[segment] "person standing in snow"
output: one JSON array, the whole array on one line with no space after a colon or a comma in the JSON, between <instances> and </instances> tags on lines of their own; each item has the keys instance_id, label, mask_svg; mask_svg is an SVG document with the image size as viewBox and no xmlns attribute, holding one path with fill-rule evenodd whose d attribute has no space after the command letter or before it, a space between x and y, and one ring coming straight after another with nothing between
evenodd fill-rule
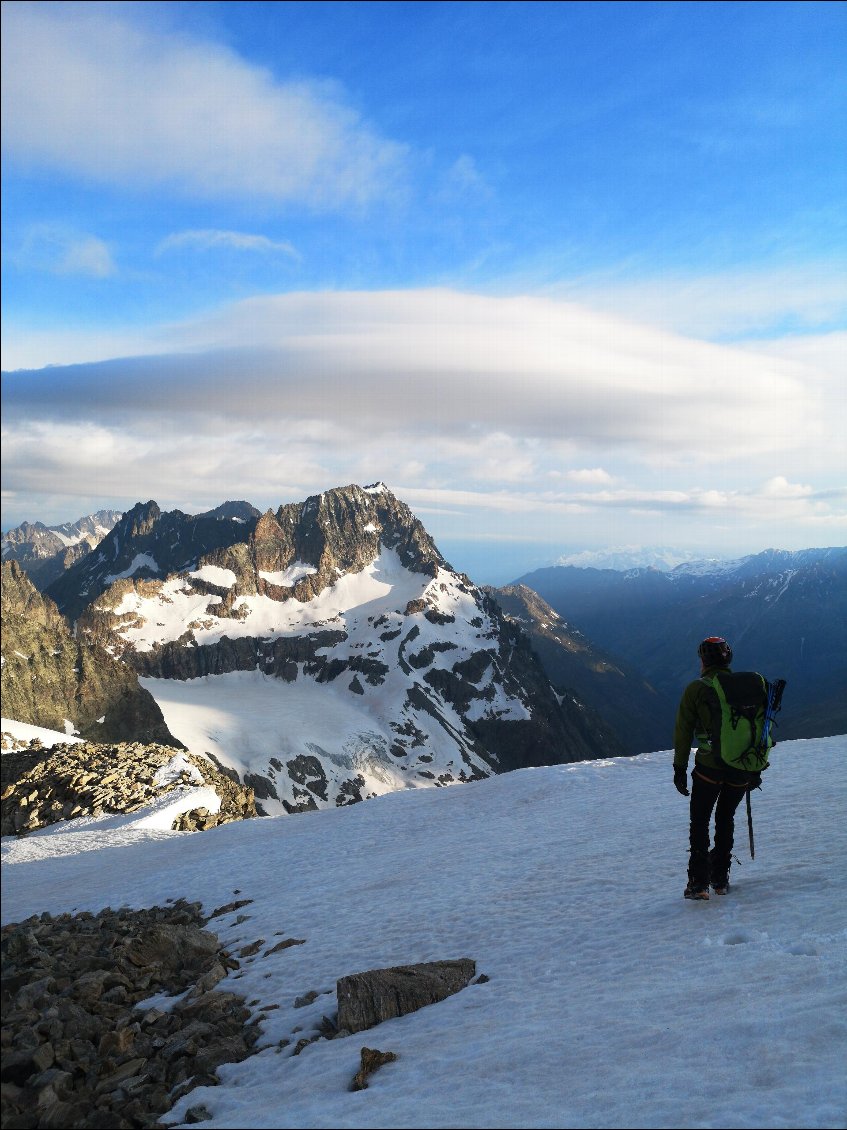
<instances>
[{"instance_id":1,"label":"person standing in snow","mask_svg":"<svg viewBox=\"0 0 847 1130\"><path fill-rule=\"evenodd\" d=\"M710 739L713 693L705 680L720 670L730 670L733 651L724 638L713 636L702 641L698 649L702 677L685 687L677 714L674 738L674 785L681 794L690 797L690 850L687 885L683 893L686 899L708 900L710 886L718 896L728 892L734 837L734 821L736 810L748 791L761 784L761 774L734 768L723 762L718 753L712 752ZM686 772L693 743L697 745L689 795ZM710 851L710 824L713 810L715 814L714 843Z\"/></svg>"}]
</instances>

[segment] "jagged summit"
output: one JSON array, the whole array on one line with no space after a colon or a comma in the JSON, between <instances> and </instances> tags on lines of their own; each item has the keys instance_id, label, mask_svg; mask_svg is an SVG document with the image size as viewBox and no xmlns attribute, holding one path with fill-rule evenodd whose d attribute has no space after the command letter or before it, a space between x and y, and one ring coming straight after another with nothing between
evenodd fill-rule
<instances>
[{"instance_id":1,"label":"jagged summit","mask_svg":"<svg viewBox=\"0 0 847 1130\"><path fill-rule=\"evenodd\" d=\"M228 518L245 521L257 518L261 515L260 511L249 502L242 500L236 501L227 501L207 512L202 516L223 519Z\"/></svg>"},{"instance_id":2,"label":"jagged summit","mask_svg":"<svg viewBox=\"0 0 847 1130\"><path fill-rule=\"evenodd\" d=\"M189 748L212 755L242 774L266 813L342 804L399 788L452 783L530 765L568 762L608 753L600 735L586 731L584 710L569 697L556 694L519 625L507 620L495 600L451 568L420 521L384 484L339 486L245 519L222 508L197 516L162 511L154 501L135 505L89 559L63 577L63 610L75 619L78 638L98 643L136 670L161 707L171 732Z\"/></svg>"},{"instance_id":3,"label":"jagged summit","mask_svg":"<svg viewBox=\"0 0 847 1130\"><path fill-rule=\"evenodd\" d=\"M367 488L351 484L312 495L303 502L284 504L263 514L246 502L229 502L203 514L189 515L178 510L163 512L155 501L140 502L129 510L94 552L49 587L49 594L67 616L76 620L84 608L117 582L132 578L139 580L164 580L175 574L195 573L195 580L212 584L226 576L225 588L246 596L296 588L300 599L316 596L342 574L357 572L373 563L383 548L395 550L404 568L434 576L439 567L450 567L417 517L381 483Z\"/></svg>"}]
</instances>

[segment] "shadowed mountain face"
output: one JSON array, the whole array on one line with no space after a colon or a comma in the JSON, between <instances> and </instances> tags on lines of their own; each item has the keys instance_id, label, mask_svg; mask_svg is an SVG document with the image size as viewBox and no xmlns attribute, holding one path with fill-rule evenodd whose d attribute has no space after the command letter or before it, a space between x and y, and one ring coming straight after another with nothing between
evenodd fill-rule
<instances>
[{"instance_id":1,"label":"shadowed mountain face","mask_svg":"<svg viewBox=\"0 0 847 1130\"><path fill-rule=\"evenodd\" d=\"M647 683L637 669L595 647L583 634L561 618L547 602L525 585L519 584L491 590L492 594L510 618L517 622L529 636L531 643L552 683L560 692L569 691L594 712L594 725L598 732L608 732L610 746L619 753L633 754L659 748L670 744L670 736L663 726L663 720L674 705Z\"/></svg>"},{"instance_id":2,"label":"shadowed mountain face","mask_svg":"<svg viewBox=\"0 0 847 1130\"><path fill-rule=\"evenodd\" d=\"M565 763L620 752L572 694L557 694L519 624L505 617L495 599L450 567L412 511L381 484L338 488L257 516L232 513L228 507L199 516L163 512L152 502L134 507L89 558L65 574L52 590L76 621L77 638L97 644L135 670L161 707L170 730L194 752L207 753L241 774L266 813L339 805L400 788L451 783L533 765Z\"/></svg>"},{"instance_id":3,"label":"shadowed mountain face","mask_svg":"<svg viewBox=\"0 0 847 1130\"><path fill-rule=\"evenodd\" d=\"M149 693L140 687L136 673L95 643L75 639L53 602L41 595L15 561L2 565L2 692L4 717L63 732L70 729L93 741L133 740L178 745L166 727L162 713Z\"/></svg>"},{"instance_id":4,"label":"shadowed mountain face","mask_svg":"<svg viewBox=\"0 0 847 1130\"><path fill-rule=\"evenodd\" d=\"M728 638L734 650L734 669L755 669L770 677L785 677L788 683L780 720L780 738L825 736L847 731L847 548L831 548L789 552L770 550L738 561L709 566L683 565L667 573L646 568L626 572L554 566L525 575L520 581L540 594L559 614L601 648L636 668L666 701L676 702L685 684L699 674L696 650L701 639L714 634ZM663 732L672 734L673 710L664 706Z\"/></svg>"}]
</instances>

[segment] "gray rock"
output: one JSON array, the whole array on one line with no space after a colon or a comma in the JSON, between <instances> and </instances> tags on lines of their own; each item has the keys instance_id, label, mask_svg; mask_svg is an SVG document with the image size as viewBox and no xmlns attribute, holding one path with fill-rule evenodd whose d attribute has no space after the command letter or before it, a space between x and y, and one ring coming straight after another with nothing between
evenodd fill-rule
<instances>
[{"instance_id":1,"label":"gray rock","mask_svg":"<svg viewBox=\"0 0 847 1130\"><path fill-rule=\"evenodd\" d=\"M476 974L476 962L469 958L457 959L372 970L343 977L337 982L338 1016L337 1027L353 1033L369 1029L386 1020L405 1015L427 1005L438 1002L467 986Z\"/></svg>"}]
</instances>

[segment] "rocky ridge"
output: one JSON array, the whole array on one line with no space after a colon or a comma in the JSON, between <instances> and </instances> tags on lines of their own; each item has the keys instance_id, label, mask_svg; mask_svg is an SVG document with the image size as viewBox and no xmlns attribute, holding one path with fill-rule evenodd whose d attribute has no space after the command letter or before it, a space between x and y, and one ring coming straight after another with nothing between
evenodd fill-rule
<instances>
[{"instance_id":1,"label":"rocky ridge","mask_svg":"<svg viewBox=\"0 0 847 1130\"><path fill-rule=\"evenodd\" d=\"M605 752L597 756L617 754L633 755L652 748L657 741L667 740L667 734L659 735L655 719L666 711L668 705L663 697L631 666L601 650L564 619L534 591L525 585L518 584L489 590L510 618L518 622L527 634L551 682L559 692L573 694L585 707L586 728L595 735Z\"/></svg>"},{"instance_id":2,"label":"rocky ridge","mask_svg":"<svg viewBox=\"0 0 847 1130\"><path fill-rule=\"evenodd\" d=\"M87 739L111 741L132 740L180 745L169 732L160 710L151 695L141 687L133 670L113 657L93 640L77 640L52 601L38 592L17 562L3 562L1 605L3 635L2 691L4 716L59 732L72 730Z\"/></svg>"},{"instance_id":3,"label":"rocky ridge","mask_svg":"<svg viewBox=\"0 0 847 1130\"><path fill-rule=\"evenodd\" d=\"M193 569L199 559L217 549L238 543L248 538L256 523L258 512L247 502L229 502L206 513L191 516L180 511L163 512L153 500L137 505L128 511L92 552L70 568L45 590L69 621L75 621L80 612L115 581L123 577L164 578L171 574Z\"/></svg>"},{"instance_id":4,"label":"rocky ridge","mask_svg":"<svg viewBox=\"0 0 847 1130\"><path fill-rule=\"evenodd\" d=\"M206 830L228 822L257 816L253 790L217 769L207 758L160 745L76 743L60 744L50 749L4 750L0 764L2 775L0 802L0 835L23 834L63 821L109 814L130 814L175 791L183 794L184 804L170 826L177 831ZM210 808L205 792L195 806L191 801L201 785L213 789L220 803L217 809Z\"/></svg>"}]
</instances>

